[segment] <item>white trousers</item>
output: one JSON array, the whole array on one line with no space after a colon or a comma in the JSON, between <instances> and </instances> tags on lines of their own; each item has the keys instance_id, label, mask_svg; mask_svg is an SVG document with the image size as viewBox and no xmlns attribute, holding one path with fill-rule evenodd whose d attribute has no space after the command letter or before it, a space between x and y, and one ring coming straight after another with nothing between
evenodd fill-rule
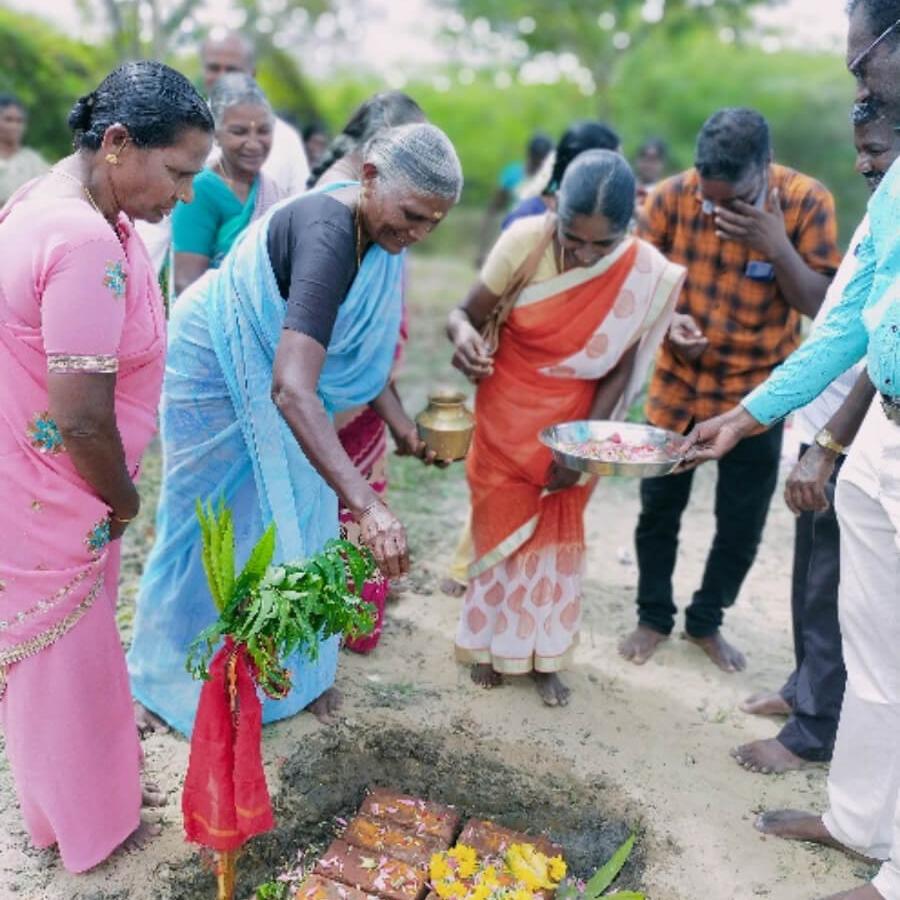
<instances>
[{"instance_id":1,"label":"white trousers","mask_svg":"<svg viewBox=\"0 0 900 900\"><path fill-rule=\"evenodd\" d=\"M841 574L839 612L847 681L828 784L829 808L823 817L826 828L839 842L865 855L885 861L873 883L886 900L900 900L900 425L888 421L876 397L837 481L836 507L841 529Z\"/></svg>"}]
</instances>

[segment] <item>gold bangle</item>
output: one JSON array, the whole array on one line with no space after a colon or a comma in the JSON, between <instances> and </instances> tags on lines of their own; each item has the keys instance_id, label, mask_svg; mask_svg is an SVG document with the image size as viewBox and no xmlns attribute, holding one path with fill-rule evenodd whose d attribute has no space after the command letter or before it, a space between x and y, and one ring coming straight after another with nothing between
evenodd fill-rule
<instances>
[{"instance_id":1,"label":"gold bangle","mask_svg":"<svg viewBox=\"0 0 900 900\"><path fill-rule=\"evenodd\" d=\"M137 517L123 518L118 516L111 511L109 517L112 520L121 524L127 524L133 521Z\"/></svg>"}]
</instances>

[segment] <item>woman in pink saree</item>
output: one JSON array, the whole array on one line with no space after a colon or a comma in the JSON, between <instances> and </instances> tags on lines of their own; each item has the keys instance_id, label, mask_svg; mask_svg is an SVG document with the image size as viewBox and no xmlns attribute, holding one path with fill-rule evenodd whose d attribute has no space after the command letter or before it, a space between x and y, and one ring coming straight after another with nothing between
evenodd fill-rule
<instances>
[{"instance_id":1,"label":"woman in pink saree","mask_svg":"<svg viewBox=\"0 0 900 900\"><path fill-rule=\"evenodd\" d=\"M65 868L78 873L99 864L124 841L140 847L152 830L141 823L141 758L124 655L115 622L120 537L140 506L135 482L143 452L154 432L164 364L166 318L149 258L132 224L135 217L158 221L180 199L190 199L192 180L209 151L212 121L205 104L184 76L157 62L122 65L75 105L69 119L79 149L45 176L23 186L0 212L0 443L4 483L0 519L0 709L9 760L25 824L35 847L57 845Z\"/></svg>"}]
</instances>

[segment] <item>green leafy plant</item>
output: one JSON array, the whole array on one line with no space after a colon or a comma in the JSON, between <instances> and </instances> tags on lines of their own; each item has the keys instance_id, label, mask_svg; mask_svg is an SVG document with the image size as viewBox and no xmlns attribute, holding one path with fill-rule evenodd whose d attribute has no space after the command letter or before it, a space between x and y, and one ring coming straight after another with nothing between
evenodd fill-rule
<instances>
[{"instance_id":1,"label":"green leafy plant","mask_svg":"<svg viewBox=\"0 0 900 900\"><path fill-rule=\"evenodd\" d=\"M608 861L595 872L587 882L571 878L565 879L559 886L556 893L556 900L598 900L602 897L615 898L619 900L646 900L643 894L631 891L621 891L609 894L604 893L620 873L631 854L636 837L632 834L617 849Z\"/></svg>"},{"instance_id":2,"label":"green leafy plant","mask_svg":"<svg viewBox=\"0 0 900 900\"><path fill-rule=\"evenodd\" d=\"M255 900L286 900L289 886L285 883L277 881L268 881L256 887Z\"/></svg>"},{"instance_id":3,"label":"green leafy plant","mask_svg":"<svg viewBox=\"0 0 900 900\"><path fill-rule=\"evenodd\" d=\"M227 636L245 646L256 670L256 681L269 696L282 697L291 689L290 674L283 664L287 657L301 648L311 660L317 659L320 642L340 633L352 637L370 633L374 627L374 607L360 597L364 584L377 573L371 553L343 540L331 540L321 552L304 561L271 565L277 539L274 522L256 544L239 575L234 574L234 525L230 511L221 500L218 506L196 504L202 539L202 560L219 618L191 643L186 668L197 679L209 679L208 665L220 641Z\"/></svg>"}]
</instances>

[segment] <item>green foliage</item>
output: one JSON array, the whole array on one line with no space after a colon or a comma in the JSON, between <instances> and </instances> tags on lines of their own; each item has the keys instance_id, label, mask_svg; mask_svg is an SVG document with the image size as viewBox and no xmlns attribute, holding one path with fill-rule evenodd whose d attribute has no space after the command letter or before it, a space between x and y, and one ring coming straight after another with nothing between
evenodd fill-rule
<instances>
[{"instance_id":1,"label":"green foliage","mask_svg":"<svg viewBox=\"0 0 900 900\"><path fill-rule=\"evenodd\" d=\"M596 116L596 100L580 92L576 85L564 82L554 85L525 85L517 83L503 90L494 86L490 72L480 76L470 85L458 85L449 90L442 90L425 81L410 82L403 89L418 101L432 122L445 130L457 148L465 175L464 203L484 203L496 189L499 172L506 163L524 158L527 141L535 130L543 131L554 137L558 136L572 120ZM357 105L384 85L374 81L363 83L356 81L336 80L316 85L319 110L334 132L340 130Z\"/></svg>"},{"instance_id":2,"label":"green foliage","mask_svg":"<svg viewBox=\"0 0 900 900\"><path fill-rule=\"evenodd\" d=\"M288 886L286 882L273 881L269 881L257 886L255 894L255 900L286 900L288 892Z\"/></svg>"},{"instance_id":3,"label":"green foliage","mask_svg":"<svg viewBox=\"0 0 900 900\"><path fill-rule=\"evenodd\" d=\"M615 34L627 34L632 47L652 34L670 37L697 27L741 26L747 23L749 10L755 6L771 5L778 0L713 0L701 4L693 0L666 0L659 21L649 21L645 15L646 0L605 0L601 2L586 0L545 0L539 4L529 0L444 0L444 5L455 7L469 20L486 18L494 30L524 41L531 54L571 52L590 70L601 87L612 76L625 48L617 48L613 42ZM597 20L602 13L611 17L609 27L603 28ZM533 27L528 31L519 27L522 20L531 20Z\"/></svg>"},{"instance_id":4,"label":"green foliage","mask_svg":"<svg viewBox=\"0 0 900 900\"><path fill-rule=\"evenodd\" d=\"M338 634L356 636L370 633L374 626L374 608L360 597L364 585L376 572L371 554L346 541L330 541L321 552L304 561L271 566L276 537L274 522L256 544L239 576L234 575L234 527L230 511L221 500L215 510L210 503L205 508L197 501L197 515L202 535L202 558L212 596L220 614L218 620L204 630L190 645L186 667L195 678L208 679L208 666L218 644L226 635L245 645L255 667L257 683L269 696L284 696L290 688L290 675L283 662L301 647L312 661L318 657L319 642Z\"/></svg>"},{"instance_id":5,"label":"green foliage","mask_svg":"<svg viewBox=\"0 0 900 900\"><path fill-rule=\"evenodd\" d=\"M92 47L71 39L54 30L42 19L0 8L0 58L3 62L0 72L0 90L14 93L21 99L30 115L24 142L38 150L51 162L71 151L71 135L67 126L67 117L74 101L98 83L108 69L111 56L104 48Z\"/></svg>"},{"instance_id":6,"label":"green foliage","mask_svg":"<svg viewBox=\"0 0 900 900\"><path fill-rule=\"evenodd\" d=\"M556 893L557 900L598 900L602 897L615 897L621 900L645 900L642 894L628 891L609 894L604 893L618 876L631 854L636 837L631 834L604 865L600 867L586 883L570 878L565 879L559 886Z\"/></svg>"},{"instance_id":7,"label":"green foliage","mask_svg":"<svg viewBox=\"0 0 900 900\"><path fill-rule=\"evenodd\" d=\"M601 895L616 878L627 861L634 846L635 837L632 833L615 852L611 858L588 880L585 891L585 900L593 900Z\"/></svg>"}]
</instances>

